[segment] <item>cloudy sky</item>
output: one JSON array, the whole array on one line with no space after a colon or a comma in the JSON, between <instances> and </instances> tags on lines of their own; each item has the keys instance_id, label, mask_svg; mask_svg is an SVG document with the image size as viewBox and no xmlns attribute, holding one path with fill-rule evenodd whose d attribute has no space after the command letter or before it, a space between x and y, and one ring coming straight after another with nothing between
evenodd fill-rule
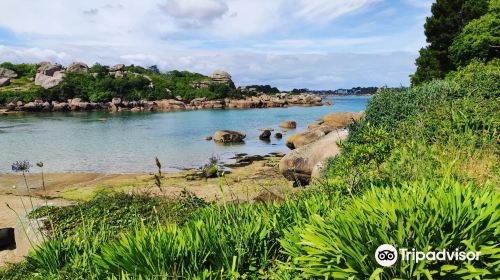
<instances>
[{"instance_id":1,"label":"cloudy sky","mask_svg":"<svg viewBox=\"0 0 500 280\"><path fill-rule=\"evenodd\" d=\"M415 70L414 61L420 48L425 45L423 26L433 0L140 0L89 0L83 1L61 0L2 0L0 6L0 61L25 62L37 62L45 60L66 64L75 61L109 64L121 63L147 66L158 65L163 71L175 69L194 71L209 75L216 69L222 69L231 73L236 85L259 84L271 84L283 89L299 88L324 89L359 86L409 85L408 75Z\"/></svg>"}]
</instances>

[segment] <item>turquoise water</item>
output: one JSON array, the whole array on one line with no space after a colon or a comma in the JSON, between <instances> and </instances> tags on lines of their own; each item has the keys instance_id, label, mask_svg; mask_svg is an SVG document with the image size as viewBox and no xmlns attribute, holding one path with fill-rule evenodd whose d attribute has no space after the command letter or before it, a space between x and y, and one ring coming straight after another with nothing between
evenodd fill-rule
<instances>
[{"instance_id":1,"label":"turquoise water","mask_svg":"<svg viewBox=\"0 0 500 280\"><path fill-rule=\"evenodd\" d=\"M0 173L11 172L11 163L20 160L27 160L33 163L43 161L47 172L96 172L129 173L154 171L154 157L158 156L166 170L201 166L212 155L219 157L223 162L230 162L235 153L262 154L287 151L285 144L286 134L281 141L271 137L271 142L267 143L259 140L259 128L271 127L278 131L279 121L294 120L298 123L297 130L288 130L288 135L305 129L308 124L331 112L356 112L364 110L370 97L359 96L355 97L333 97L334 106L228 110L208 110L173 112L139 113L78 112L58 113L18 114L0 117ZM232 145L221 145L203 139L221 129L239 130L247 134L244 144Z\"/></svg>"}]
</instances>

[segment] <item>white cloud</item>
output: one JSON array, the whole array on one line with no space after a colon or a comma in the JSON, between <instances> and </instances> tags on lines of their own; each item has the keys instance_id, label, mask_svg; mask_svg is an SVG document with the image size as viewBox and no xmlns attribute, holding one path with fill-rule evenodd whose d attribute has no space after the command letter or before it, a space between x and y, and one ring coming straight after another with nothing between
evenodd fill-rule
<instances>
[{"instance_id":1,"label":"white cloud","mask_svg":"<svg viewBox=\"0 0 500 280\"><path fill-rule=\"evenodd\" d=\"M157 65L164 71L179 69L193 71L209 75L216 69L223 69L231 73L236 85L263 84L270 84L283 89L301 88L305 87L313 89L330 89L342 87L363 86L381 86L386 84L391 86L408 85L409 81L408 74L414 71L413 64L416 54L405 52L397 52L377 54L336 53L314 54L307 53L285 54L269 54L244 51L229 51L225 52L207 51L177 51L170 53L117 53L113 50L100 49L89 52L84 48L76 55L50 50L17 48L0 46L0 56L8 61L19 62L37 62L45 60L55 61L66 65L76 60L92 64L97 61L104 64L111 65L117 63L133 64L146 66ZM94 56L89 54L99 50L102 57L96 61Z\"/></svg>"},{"instance_id":2,"label":"white cloud","mask_svg":"<svg viewBox=\"0 0 500 280\"><path fill-rule=\"evenodd\" d=\"M48 49L32 48L16 48L0 45L0 56L2 60L1 62L5 61L16 62L20 63L23 62L29 62L52 61L57 62L65 60L69 56L64 52L60 52Z\"/></svg>"},{"instance_id":3,"label":"white cloud","mask_svg":"<svg viewBox=\"0 0 500 280\"><path fill-rule=\"evenodd\" d=\"M300 17L312 22L328 22L333 20L341 16L361 10L373 4L382 1L380 0L298 0L298 5L297 10L295 14L298 17Z\"/></svg>"},{"instance_id":4,"label":"white cloud","mask_svg":"<svg viewBox=\"0 0 500 280\"><path fill-rule=\"evenodd\" d=\"M228 11L228 7L226 3L220 0L166 0L164 4L160 5L166 14L178 20L182 26L193 27L200 27L213 21L223 16Z\"/></svg>"},{"instance_id":5,"label":"white cloud","mask_svg":"<svg viewBox=\"0 0 500 280\"><path fill-rule=\"evenodd\" d=\"M349 32L330 32L344 19L353 19L345 16L368 11L382 0L146 0L139 1L133 0L95 0L78 1L58 0L3 0L0 12L0 30L5 29L22 40L8 46L0 46L0 60L10 60L16 62L36 62L47 60L67 64L74 60L83 61L89 64L96 62L107 64L130 63L147 66L157 64L162 70L183 69L209 74L215 69L221 68L231 72L238 84L263 83L275 84L283 88L296 87L327 88L354 85L368 85L378 83L396 84L408 82L408 74L413 71L414 54L424 42L421 27L424 19L410 19L416 22L418 27L405 33L381 33L372 17L369 22L356 18L349 27ZM394 6L385 10L385 15L399 15ZM419 0L404 0L417 5ZM8 45L8 38L0 41ZM366 32L370 29L380 33ZM403 54L397 50L409 51ZM414 8L421 14L422 10Z\"/></svg>"}]
</instances>

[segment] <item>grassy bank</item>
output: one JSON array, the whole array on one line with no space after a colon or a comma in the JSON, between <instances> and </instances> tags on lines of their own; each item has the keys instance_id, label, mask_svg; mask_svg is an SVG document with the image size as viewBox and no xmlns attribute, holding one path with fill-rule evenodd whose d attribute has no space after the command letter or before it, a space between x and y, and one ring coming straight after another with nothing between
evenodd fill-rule
<instances>
[{"instance_id":1,"label":"grassy bank","mask_svg":"<svg viewBox=\"0 0 500 280\"><path fill-rule=\"evenodd\" d=\"M476 62L448 76L446 80L433 82L406 90L387 90L378 95L370 102L364 119L352 125L349 139L342 144L343 154L331 160L322 183L279 201L264 203L237 203L224 202L208 204L192 195L173 200L125 195L99 196L89 202L68 208L39 209L33 216L46 214L57 226L51 229L51 239L42 245L23 263L4 270L0 276L10 279L150 279L159 274L162 278L215 279L272 279L333 278L346 279L441 278L446 279L469 278L498 279L500 275L500 215L498 127L499 123L500 69L498 60L487 64ZM424 250L456 249L482 251L478 261L432 261L399 263L389 268L380 268L372 256L376 248L383 243Z\"/></svg>"}]
</instances>

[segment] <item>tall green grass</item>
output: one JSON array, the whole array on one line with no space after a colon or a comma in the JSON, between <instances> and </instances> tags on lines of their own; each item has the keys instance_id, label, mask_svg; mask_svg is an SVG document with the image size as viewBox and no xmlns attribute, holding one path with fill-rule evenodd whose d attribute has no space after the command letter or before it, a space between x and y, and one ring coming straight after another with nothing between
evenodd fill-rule
<instances>
[{"instance_id":1,"label":"tall green grass","mask_svg":"<svg viewBox=\"0 0 500 280\"><path fill-rule=\"evenodd\" d=\"M373 187L339 208L333 209L323 217L316 214L305 227L297 227L287 232L280 241L286 254L293 258L287 265L289 269L299 271L302 278L357 279L420 279L468 279L479 277L486 279L498 279L500 275L500 193L490 189L480 190L475 186L446 181L440 182L422 182L387 188ZM407 262L398 261L394 266L382 269L375 261L374 254L378 246L384 244L390 244L398 248L414 248L424 251L450 249L481 251L480 261L459 261L441 262L437 261Z\"/></svg>"}]
</instances>

